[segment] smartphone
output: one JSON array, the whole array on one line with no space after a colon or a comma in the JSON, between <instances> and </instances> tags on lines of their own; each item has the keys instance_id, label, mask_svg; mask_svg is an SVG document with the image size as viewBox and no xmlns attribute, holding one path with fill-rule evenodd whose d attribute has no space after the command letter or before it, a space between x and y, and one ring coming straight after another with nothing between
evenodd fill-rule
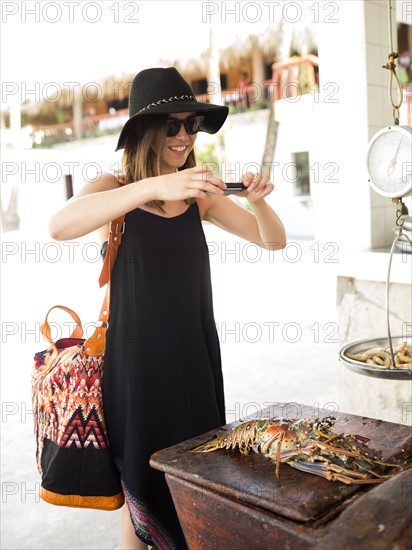
<instances>
[{"instance_id":1,"label":"smartphone","mask_svg":"<svg viewBox=\"0 0 412 550\"><path fill-rule=\"evenodd\" d=\"M225 182L227 186L227 189L224 189L224 194L227 195L240 192L246 190L246 188L242 183L234 182Z\"/></svg>"}]
</instances>

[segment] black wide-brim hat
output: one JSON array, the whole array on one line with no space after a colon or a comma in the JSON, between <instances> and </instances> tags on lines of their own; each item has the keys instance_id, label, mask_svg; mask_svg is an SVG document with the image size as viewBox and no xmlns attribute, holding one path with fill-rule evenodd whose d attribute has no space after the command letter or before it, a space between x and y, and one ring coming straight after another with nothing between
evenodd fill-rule
<instances>
[{"instance_id":1,"label":"black wide-brim hat","mask_svg":"<svg viewBox=\"0 0 412 550\"><path fill-rule=\"evenodd\" d=\"M202 115L204 119L200 130L212 134L219 130L228 116L229 107L197 101L192 88L174 67L167 68L153 68L143 70L136 75L132 83L129 99L129 117L120 134L116 150L124 148L126 139L130 131L134 130L137 119L143 116L184 112L195 112Z\"/></svg>"}]
</instances>

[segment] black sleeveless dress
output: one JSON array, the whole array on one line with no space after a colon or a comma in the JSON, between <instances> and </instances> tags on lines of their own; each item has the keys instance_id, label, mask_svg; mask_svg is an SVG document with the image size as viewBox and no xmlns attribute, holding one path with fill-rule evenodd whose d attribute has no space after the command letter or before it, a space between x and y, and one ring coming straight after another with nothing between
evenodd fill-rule
<instances>
[{"instance_id":1,"label":"black sleeveless dress","mask_svg":"<svg viewBox=\"0 0 412 550\"><path fill-rule=\"evenodd\" d=\"M111 309L105 358L104 387L104 406L110 444L121 473L123 488L137 536L145 542L157 548L187 548L163 473L149 467L149 458L152 453L225 424L224 398L220 351L213 311L208 248L201 223L198 207L194 201L183 214L171 218L167 218L139 209L127 214L123 239L111 277Z\"/></svg>"}]
</instances>

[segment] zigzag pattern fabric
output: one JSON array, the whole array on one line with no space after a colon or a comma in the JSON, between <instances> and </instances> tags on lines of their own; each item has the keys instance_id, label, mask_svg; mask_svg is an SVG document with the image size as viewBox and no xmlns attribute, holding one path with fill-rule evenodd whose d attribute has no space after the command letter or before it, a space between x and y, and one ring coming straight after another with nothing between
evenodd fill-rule
<instances>
[{"instance_id":1,"label":"zigzag pattern fabric","mask_svg":"<svg viewBox=\"0 0 412 550\"><path fill-rule=\"evenodd\" d=\"M118 508L123 502L118 472L111 457L103 411L102 391L104 355L93 357L86 355L83 347L84 339L67 338L57 341L58 354L53 354L51 349L36 353L32 375L32 400L34 416L34 425L37 447L36 456L38 469L42 477L42 486L40 494L43 499L54 504L75 506L78 498L78 506L108 509ZM72 477L68 479L62 473L70 470L65 466L70 462ZM101 473L101 479L96 480L96 471ZM78 472L77 478L72 472Z\"/></svg>"},{"instance_id":2,"label":"zigzag pattern fabric","mask_svg":"<svg viewBox=\"0 0 412 550\"><path fill-rule=\"evenodd\" d=\"M69 340L60 340L60 345L68 344L67 348L55 358L49 349L35 355L35 371L32 378L33 392L33 407L38 445L38 458L41 453L42 445L45 438L62 447L71 446L73 440L77 447L87 447L90 443L96 448L106 448L108 443L102 408L102 382L103 356L97 357L86 357L82 349L82 341ZM77 437L73 438L72 432L77 425ZM90 438L91 434L96 434L97 437Z\"/></svg>"},{"instance_id":3,"label":"zigzag pattern fabric","mask_svg":"<svg viewBox=\"0 0 412 550\"><path fill-rule=\"evenodd\" d=\"M125 500L128 506L133 526L141 539L149 545L155 544L155 547L159 549L170 550L175 550L176 548L175 543L166 530L157 520L155 516L151 514L149 508L130 493L123 481L122 483L123 491L125 496Z\"/></svg>"}]
</instances>

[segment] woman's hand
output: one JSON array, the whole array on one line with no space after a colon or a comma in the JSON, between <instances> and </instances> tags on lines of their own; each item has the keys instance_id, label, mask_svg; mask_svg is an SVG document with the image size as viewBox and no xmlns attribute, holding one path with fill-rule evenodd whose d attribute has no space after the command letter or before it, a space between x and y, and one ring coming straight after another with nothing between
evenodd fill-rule
<instances>
[{"instance_id":1,"label":"woman's hand","mask_svg":"<svg viewBox=\"0 0 412 550\"><path fill-rule=\"evenodd\" d=\"M241 177L241 181L247 188L247 190L242 192L243 193L236 194L237 196L246 197L249 202L256 202L262 199L269 194L274 190L274 185L268 182L269 178L266 174L260 173L255 173L247 172Z\"/></svg>"},{"instance_id":2,"label":"woman's hand","mask_svg":"<svg viewBox=\"0 0 412 550\"><path fill-rule=\"evenodd\" d=\"M195 166L197 167L187 169L170 174L154 177L147 180L150 191L153 196L152 200L175 201L191 198L211 199L208 193L215 195L224 195L223 190L227 186L205 166Z\"/></svg>"}]
</instances>

